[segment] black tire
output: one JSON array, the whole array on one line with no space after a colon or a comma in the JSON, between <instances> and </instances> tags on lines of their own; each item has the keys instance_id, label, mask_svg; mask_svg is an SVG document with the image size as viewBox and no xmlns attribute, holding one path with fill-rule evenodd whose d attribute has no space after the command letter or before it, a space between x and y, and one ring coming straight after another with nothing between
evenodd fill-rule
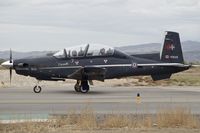
<instances>
[{"instance_id":1,"label":"black tire","mask_svg":"<svg viewBox=\"0 0 200 133\"><path fill-rule=\"evenodd\" d=\"M82 93L86 93L90 90L89 89L88 81L82 81L80 91Z\"/></svg>"},{"instance_id":2,"label":"black tire","mask_svg":"<svg viewBox=\"0 0 200 133\"><path fill-rule=\"evenodd\" d=\"M89 90L89 86L88 88L84 88L81 86L80 92L83 93L87 93Z\"/></svg>"},{"instance_id":3,"label":"black tire","mask_svg":"<svg viewBox=\"0 0 200 133\"><path fill-rule=\"evenodd\" d=\"M35 86L33 89L34 92L36 93L40 93L42 89L40 86Z\"/></svg>"}]
</instances>

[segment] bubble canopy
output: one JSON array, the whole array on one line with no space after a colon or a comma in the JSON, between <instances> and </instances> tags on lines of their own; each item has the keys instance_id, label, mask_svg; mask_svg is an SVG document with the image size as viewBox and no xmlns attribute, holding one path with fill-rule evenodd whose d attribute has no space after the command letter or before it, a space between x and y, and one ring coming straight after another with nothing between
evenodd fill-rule
<instances>
[{"instance_id":1,"label":"bubble canopy","mask_svg":"<svg viewBox=\"0 0 200 133\"><path fill-rule=\"evenodd\" d=\"M110 56L114 54L114 48L104 45L100 44L86 44L82 45L71 47L66 48L55 53L53 56L57 58L69 58L89 56Z\"/></svg>"}]
</instances>

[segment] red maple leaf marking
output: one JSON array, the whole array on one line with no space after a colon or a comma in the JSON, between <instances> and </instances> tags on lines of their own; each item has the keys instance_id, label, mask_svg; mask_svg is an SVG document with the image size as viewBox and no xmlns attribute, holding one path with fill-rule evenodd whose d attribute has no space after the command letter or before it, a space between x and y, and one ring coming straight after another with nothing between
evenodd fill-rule
<instances>
[{"instance_id":1,"label":"red maple leaf marking","mask_svg":"<svg viewBox=\"0 0 200 133\"><path fill-rule=\"evenodd\" d=\"M173 44L169 43L165 45L164 49L168 51L172 51L176 48L175 47Z\"/></svg>"}]
</instances>

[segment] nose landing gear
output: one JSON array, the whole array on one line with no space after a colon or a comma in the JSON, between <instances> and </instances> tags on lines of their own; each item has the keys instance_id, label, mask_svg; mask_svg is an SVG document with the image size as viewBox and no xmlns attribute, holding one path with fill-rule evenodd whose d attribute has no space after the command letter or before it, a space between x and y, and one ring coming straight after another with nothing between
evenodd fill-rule
<instances>
[{"instance_id":1,"label":"nose landing gear","mask_svg":"<svg viewBox=\"0 0 200 133\"><path fill-rule=\"evenodd\" d=\"M36 93L40 93L42 89L41 86L37 86L37 84L33 89L34 92Z\"/></svg>"},{"instance_id":2,"label":"nose landing gear","mask_svg":"<svg viewBox=\"0 0 200 133\"><path fill-rule=\"evenodd\" d=\"M40 93L42 90L41 86L39 86L39 82L40 82L38 79L36 86L34 86L33 91L36 93Z\"/></svg>"},{"instance_id":3,"label":"nose landing gear","mask_svg":"<svg viewBox=\"0 0 200 133\"><path fill-rule=\"evenodd\" d=\"M82 81L78 80L77 81L77 82L74 87L76 92L87 93L89 91L89 87L88 82L87 80L80 80Z\"/></svg>"}]
</instances>

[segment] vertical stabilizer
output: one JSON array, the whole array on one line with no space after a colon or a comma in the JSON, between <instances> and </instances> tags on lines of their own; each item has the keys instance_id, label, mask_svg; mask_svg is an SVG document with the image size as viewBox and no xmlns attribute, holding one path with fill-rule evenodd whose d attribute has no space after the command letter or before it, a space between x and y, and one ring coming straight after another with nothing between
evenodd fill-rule
<instances>
[{"instance_id":1,"label":"vertical stabilizer","mask_svg":"<svg viewBox=\"0 0 200 133\"><path fill-rule=\"evenodd\" d=\"M175 32L167 31L165 35L165 37L162 49L161 48L160 59L161 61L171 63L183 63L184 61L182 51L180 39L179 34Z\"/></svg>"}]
</instances>

